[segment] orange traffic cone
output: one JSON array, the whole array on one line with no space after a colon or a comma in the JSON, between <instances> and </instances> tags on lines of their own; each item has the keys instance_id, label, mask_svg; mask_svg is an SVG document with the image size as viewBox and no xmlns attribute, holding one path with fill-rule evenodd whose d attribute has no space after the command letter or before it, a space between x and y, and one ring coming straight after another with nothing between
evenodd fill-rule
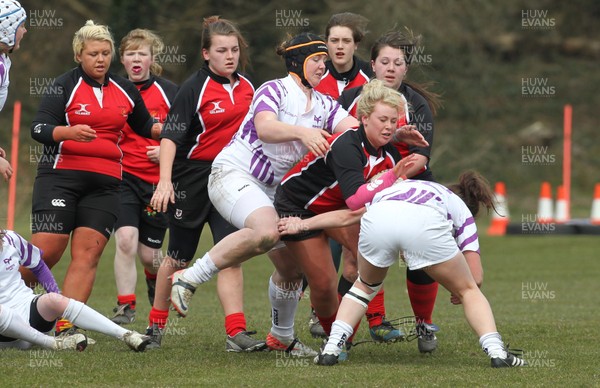
<instances>
[{"instance_id":1,"label":"orange traffic cone","mask_svg":"<svg viewBox=\"0 0 600 388\"><path fill-rule=\"evenodd\" d=\"M557 190L557 197L555 211L555 221L558 223L564 223L569 221L568 212L568 206L565 195L564 188L561 184Z\"/></svg>"},{"instance_id":2,"label":"orange traffic cone","mask_svg":"<svg viewBox=\"0 0 600 388\"><path fill-rule=\"evenodd\" d=\"M497 182L495 186L495 199L494 204L497 211L493 212L492 220L487 232L489 236L498 236L505 235L507 227L509 222L509 218L508 209L506 201L506 190L504 182Z\"/></svg>"},{"instance_id":3,"label":"orange traffic cone","mask_svg":"<svg viewBox=\"0 0 600 388\"><path fill-rule=\"evenodd\" d=\"M537 216L537 223L549 223L553 222L553 201L552 197L551 186L549 182L543 182L541 186L540 196L539 198Z\"/></svg>"},{"instance_id":4,"label":"orange traffic cone","mask_svg":"<svg viewBox=\"0 0 600 388\"><path fill-rule=\"evenodd\" d=\"M600 183L596 183L594 191L594 196L592 204L591 215L590 220L591 224L598 225L600 225Z\"/></svg>"}]
</instances>

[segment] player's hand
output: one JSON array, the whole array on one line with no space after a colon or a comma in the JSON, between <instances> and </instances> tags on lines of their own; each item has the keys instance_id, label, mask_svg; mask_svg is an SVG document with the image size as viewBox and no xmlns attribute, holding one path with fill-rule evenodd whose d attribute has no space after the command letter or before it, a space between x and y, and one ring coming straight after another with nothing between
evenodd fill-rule
<instances>
[{"instance_id":1,"label":"player's hand","mask_svg":"<svg viewBox=\"0 0 600 388\"><path fill-rule=\"evenodd\" d=\"M451 294L450 301L452 304L457 305L462 304L459 298L453 294Z\"/></svg>"},{"instance_id":2,"label":"player's hand","mask_svg":"<svg viewBox=\"0 0 600 388\"><path fill-rule=\"evenodd\" d=\"M324 156L329 149L331 145L327 142L327 138L331 137L331 134L324 130L320 129L310 129L302 132L302 136L301 140L304 145L308 148L308 150L317 156Z\"/></svg>"},{"instance_id":3,"label":"player's hand","mask_svg":"<svg viewBox=\"0 0 600 388\"><path fill-rule=\"evenodd\" d=\"M0 157L2 158L6 158L6 153L4 149L0 147Z\"/></svg>"},{"instance_id":4,"label":"player's hand","mask_svg":"<svg viewBox=\"0 0 600 388\"><path fill-rule=\"evenodd\" d=\"M392 142L403 142L409 145L420 147L425 147L429 146L429 144L420 132L416 130L416 126L412 125L404 125L396 130L392 138Z\"/></svg>"},{"instance_id":5,"label":"player's hand","mask_svg":"<svg viewBox=\"0 0 600 388\"><path fill-rule=\"evenodd\" d=\"M155 140L158 140L163 127L163 124L159 123L154 123L151 129L151 138Z\"/></svg>"},{"instance_id":6,"label":"player's hand","mask_svg":"<svg viewBox=\"0 0 600 388\"><path fill-rule=\"evenodd\" d=\"M281 236L290 235L294 235L307 230L306 226L303 224L303 220L298 217L287 217L281 218L278 222L278 230Z\"/></svg>"},{"instance_id":7,"label":"player's hand","mask_svg":"<svg viewBox=\"0 0 600 388\"><path fill-rule=\"evenodd\" d=\"M69 129L68 140L73 140L79 142L91 142L97 138L96 131L92 129L89 125L79 124L78 125L70 126Z\"/></svg>"},{"instance_id":8,"label":"player's hand","mask_svg":"<svg viewBox=\"0 0 600 388\"><path fill-rule=\"evenodd\" d=\"M13 170L10 164L4 157L0 157L0 176L2 176L7 183L10 178L11 178L13 174Z\"/></svg>"},{"instance_id":9,"label":"player's hand","mask_svg":"<svg viewBox=\"0 0 600 388\"><path fill-rule=\"evenodd\" d=\"M414 164L415 162L415 154L411 154L404 158L403 158L394 166L393 171L397 178L400 178L405 179L407 173Z\"/></svg>"},{"instance_id":10,"label":"player's hand","mask_svg":"<svg viewBox=\"0 0 600 388\"><path fill-rule=\"evenodd\" d=\"M160 146L146 146L147 151L146 154L149 160L153 162L154 163L159 164L159 158Z\"/></svg>"},{"instance_id":11,"label":"player's hand","mask_svg":"<svg viewBox=\"0 0 600 388\"><path fill-rule=\"evenodd\" d=\"M175 204L175 198L173 185L170 181L159 180L151 200L150 205L158 212L166 212L168 207L168 202Z\"/></svg>"}]
</instances>

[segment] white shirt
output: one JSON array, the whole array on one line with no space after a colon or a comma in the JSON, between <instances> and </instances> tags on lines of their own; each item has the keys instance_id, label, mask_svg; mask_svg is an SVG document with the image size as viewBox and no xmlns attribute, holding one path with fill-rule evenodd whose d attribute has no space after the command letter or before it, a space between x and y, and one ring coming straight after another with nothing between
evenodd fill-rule
<instances>
[{"instance_id":1,"label":"white shirt","mask_svg":"<svg viewBox=\"0 0 600 388\"><path fill-rule=\"evenodd\" d=\"M309 111L305 111L307 104L307 98L292 76L266 82L256 92L248 113L231 142L219 153L212 165L224 165L248 172L262 182L268 185L277 185L283 177L309 150L299 141L293 141L282 143L264 143L258 137L253 120L256 114L263 111L270 111L276 114L278 120L288 124L311 128L320 128L332 133L339 122L348 116L348 112L343 109L335 100L312 89L311 107Z\"/></svg>"},{"instance_id":2,"label":"white shirt","mask_svg":"<svg viewBox=\"0 0 600 388\"><path fill-rule=\"evenodd\" d=\"M0 54L0 112L4 106L7 99L8 94L9 80L9 73L11 65L11 61L9 57L5 54Z\"/></svg>"},{"instance_id":3,"label":"white shirt","mask_svg":"<svg viewBox=\"0 0 600 388\"><path fill-rule=\"evenodd\" d=\"M452 223L453 231L453 235L461 252L468 251L472 251L479 252L479 245L476 224L473 216L468 208L461 198L443 185L433 182L409 179L409 180L400 181L376 194L370 204L385 201L403 201L432 208L439 212Z\"/></svg>"},{"instance_id":4,"label":"white shirt","mask_svg":"<svg viewBox=\"0 0 600 388\"><path fill-rule=\"evenodd\" d=\"M15 308L22 304L22 300L27 300L33 294L33 290L26 286L19 271L20 264L28 268L33 268L37 266L41 259L41 251L14 231L7 231L2 242L2 249L0 252L0 304L11 308Z\"/></svg>"}]
</instances>

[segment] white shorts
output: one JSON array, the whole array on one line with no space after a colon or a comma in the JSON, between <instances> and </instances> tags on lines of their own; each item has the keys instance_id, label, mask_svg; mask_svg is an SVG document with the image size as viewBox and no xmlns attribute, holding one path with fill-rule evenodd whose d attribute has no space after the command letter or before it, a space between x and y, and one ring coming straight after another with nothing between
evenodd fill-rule
<instances>
[{"instance_id":1,"label":"white shorts","mask_svg":"<svg viewBox=\"0 0 600 388\"><path fill-rule=\"evenodd\" d=\"M423 268L449 260L458 254L459 250L452 233L452 223L438 211L427 206L414 204L401 201L383 201L371 205L363 216L361 222L358 249L359 253L371 264L380 268L386 268L392 266L399 258L399 254L403 255L409 269L413 270Z\"/></svg>"},{"instance_id":2,"label":"white shorts","mask_svg":"<svg viewBox=\"0 0 600 388\"><path fill-rule=\"evenodd\" d=\"M19 315L24 321L29 323L30 317L31 304L33 300L38 295L31 293L31 295L19 300L19 304L14 306L10 307L3 305L2 308L10 308L13 314ZM15 349L26 350L33 346L31 343L24 340L17 339L13 341L7 342L0 342L0 349L13 348Z\"/></svg>"},{"instance_id":3,"label":"white shorts","mask_svg":"<svg viewBox=\"0 0 600 388\"><path fill-rule=\"evenodd\" d=\"M264 207L270 207L274 209L273 203L275 191L277 185L266 185L258 180L250 174L241 171L227 166L217 165L213 167L208 182L208 192L211 202L224 219L237 228L241 229L245 227L245 220L250 214L259 208Z\"/></svg>"}]
</instances>

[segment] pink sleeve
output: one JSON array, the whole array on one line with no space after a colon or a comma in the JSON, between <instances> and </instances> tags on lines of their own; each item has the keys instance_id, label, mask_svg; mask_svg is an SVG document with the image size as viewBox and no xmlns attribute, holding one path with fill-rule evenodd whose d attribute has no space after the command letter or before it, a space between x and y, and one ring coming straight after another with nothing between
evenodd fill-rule
<instances>
[{"instance_id":1,"label":"pink sleeve","mask_svg":"<svg viewBox=\"0 0 600 388\"><path fill-rule=\"evenodd\" d=\"M392 169L383 174L382 176L371 182L367 182L359 187L355 194L346 199L346 203L349 209L354 210L359 209L372 200L375 194L392 185L397 179Z\"/></svg>"}]
</instances>

